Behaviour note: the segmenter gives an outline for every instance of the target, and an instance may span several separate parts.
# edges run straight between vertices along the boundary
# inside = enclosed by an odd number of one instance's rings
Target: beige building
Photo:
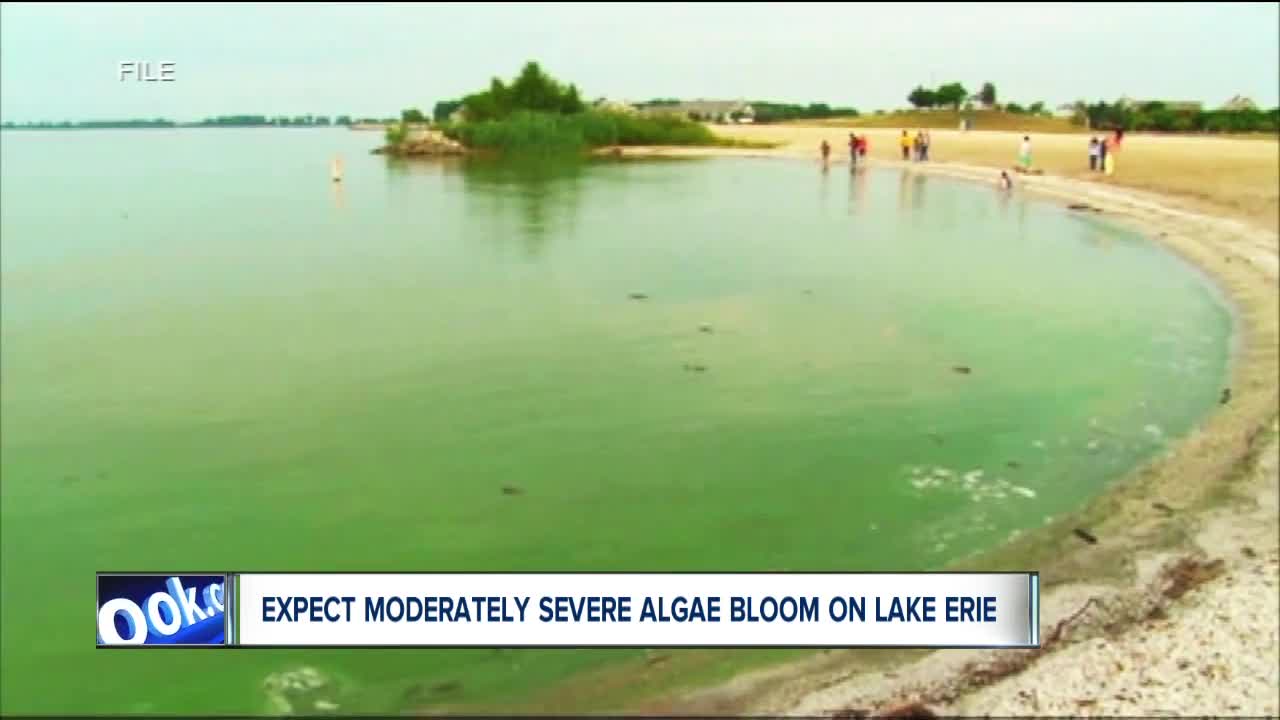
[[[743,101],[695,100],[669,104],[646,106],[644,112],[650,114],[675,114],[686,115],[692,119],[709,122],[727,123],[731,122],[750,123],[754,121],[754,110],[751,105]]]

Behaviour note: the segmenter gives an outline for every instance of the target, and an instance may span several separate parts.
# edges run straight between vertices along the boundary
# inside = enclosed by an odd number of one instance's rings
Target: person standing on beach
[[[901,144],[902,160],[905,161],[909,160],[913,142],[907,130],[903,130],[901,135],[900,144]]]
[[[1003,191],[1011,191],[1012,187],[1012,180],[1006,171],[1001,171],[1001,175],[998,184],[999,189]]]
[[[920,136],[922,136],[920,148],[921,148],[921,161],[929,161],[929,153],[931,141],[931,134],[927,131],[922,131]]]
[[[824,168],[829,164],[829,158],[831,147],[829,143],[824,139],[820,146],[820,150],[822,161]]]
[[[850,159],[851,169],[856,168],[858,157],[859,142],[857,137],[854,132],[850,132],[848,143],[850,154]]]
[[[1094,171],[1098,170],[1100,147],[1099,139],[1096,136],[1091,138],[1088,149],[1088,153],[1089,167],[1090,171]]]
[[[1099,153],[1097,170],[1101,172],[1105,170],[1106,163],[1109,152],[1109,139],[1105,136],[1099,141],[1098,150]]]
[[[868,149],[868,141],[867,136],[864,134],[858,137],[858,155],[865,160]]]
[[[1031,142],[1029,136],[1024,136],[1019,152],[1019,160],[1024,172],[1029,172],[1031,168]]]
[[[1118,127],[1114,130],[1114,135],[1110,142],[1103,169],[1105,174],[1109,176],[1113,174],[1115,170],[1117,155],[1120,149],[1124,130]]]

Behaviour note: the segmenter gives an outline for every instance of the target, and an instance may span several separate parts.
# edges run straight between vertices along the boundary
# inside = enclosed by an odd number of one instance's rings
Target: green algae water
[[[312,130],[6,132],[0,145],[2,542],[4,713],[268,713],[264,677],[305,665],[342,681],[333,700],[349,711],[392,712],[422,708],[608,707],[628,691],[581,700],[554,691],[584,674],[644,657],[641,651],[94,651],[88,632],[95,570],[879,570],[936,568],[1074,509],[1188,431],[1216,404],[1228,368],[1232,318],[1208,281],[1180,260],[1106,221],[982,187],[885,169],[856,173],[784,160],[404,163],[366,154],[379,138],[367,133]],[[329,182],[333,154],[345,156],[346,182]],[[720,651],[720,672],[756,655]]]

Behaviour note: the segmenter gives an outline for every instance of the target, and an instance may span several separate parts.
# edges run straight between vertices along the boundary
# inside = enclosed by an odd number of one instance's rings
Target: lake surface
[[[578,570],[872,570],[936,568],[1073,509],[1193,427],[1215,404],[1228,368],[1232,317],[1208,281],[1177,258],[1096,218],[953,181],[888,170],[822,172],[812,163],[758,159],[644,162],[404,163],[366,154],[381,138],[372,132],[261,130],[6,132],[0,143],[0,304],[2,609],[5,712],[264,712],[266,675],[305,664],[341,678],[343,709],[386,713],[433,704],[506,708],[582,671],[641,655],[639,651],[95,652],[87,631],[95,570]],[[331,184],[327,165],[336,152],[346,157],[346,182]]]

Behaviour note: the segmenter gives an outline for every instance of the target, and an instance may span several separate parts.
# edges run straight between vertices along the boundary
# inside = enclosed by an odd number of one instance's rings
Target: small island
[[[644,110],[600,100],[589,105],[582,100],[577,85],[562,83],[543,71],[537,62],[530,61],[509,84],[493,77],[489,88],[437,106],[434,123],[427,125],[420,111],[406,111],[400,122],[385,128],[386,144],[372,152],[396,156],[452,156],[476,153],[586,153],[600,148],[623,146],[743,146],[745,141],[717,136],[707,126],[684,113],[657,107]]]

